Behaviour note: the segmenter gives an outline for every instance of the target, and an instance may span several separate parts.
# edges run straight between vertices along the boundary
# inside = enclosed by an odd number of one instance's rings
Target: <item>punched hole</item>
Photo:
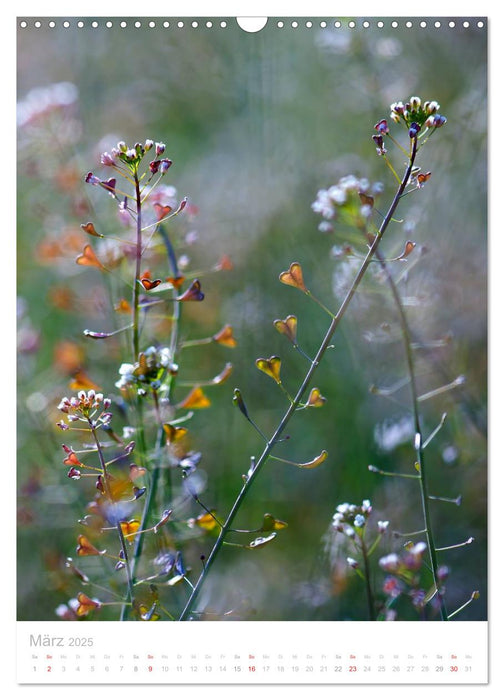
[[[268,19],[267,17],[239,17],[236,21],[240,28],[244,31],[251,33],[255,33],[260,31],[266,26]]]

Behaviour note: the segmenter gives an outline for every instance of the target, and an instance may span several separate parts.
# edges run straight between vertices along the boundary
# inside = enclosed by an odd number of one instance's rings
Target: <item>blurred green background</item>
[[[72,556],[89,492],[65,476],[55,406],[68,390],[76,342],[83,349],[78,361],[107,394],[113,394],[121,357],[82,337],[83,328],[107,329],[112,315],[99,273],[74,265],[82,244],[80,224],[90,220],[102,231],[120,228],[111,198],[83,182],[88,170],[107,177],[98,160],[122,138],[129,144],[149,138],[165,142],[172,165],[166,180],[199,209],[196,216],[177,219],[173,234],[194,270],[210,269],[225,253],[233,260],[233,270],[201,276],[206,301],[184,313],[184,337],[208,337],[229,322],[239,345],[233,350],[216,346],[188,349],[181,360],[181,374],[188,379],[212,377],[230,360],[235,370],[229,382],[208,392],[213,406],[195,413],[191,426],[206,485],[200,496],[206,505],[225,515],[239,490],[251,456],[261,454],[259,437],[231,402],[234,387],[240,387],[252,417],[267,433],[275,428],[286,402],[272,381],[254,368],[255,358],[281,355],[283,382],[293,393],[307,366],[271,323],[292,313],[299,317],[299,341],[313,355],[329,323],[323,312],[300,293],[279,283],[277,275],[295,259],[302,264],[308,287],[334,310],[351,262],[332,255],[333,246],[353,242],[347,229],[325,235],[317,230],[321,219],[310,209],[318,191],[350,173],[384,183],[383,206],[393,197],[394,181],[371,141],[374,123],[389,115],[389,104],[416,95],[438,101],[448,122],[420,153],[419,164],[433,175],[425,187],[404,199],[382,250],[396,256],[409,238],[418,246],[408,262],[394,266],[416,339],[427,342],[449,337],[451,342],[416,355],[420,392],[428,391],[464,375],[464,385],[421,404],[425,435],[431,433],[445,411],[447,422],[426,453],[432,495],[462,499],[460,505],[431,501],[437,546],[447,546],[474,537],[474,544],[443,553],[440,562],[450,567],[446,603],[452,611],[478,589],[482,597],[464,610],[459,619],[486,619],[487,558],[486,375],[486,228],[486,30],[472,27],[405,27],[405,18],[396,29],[385,19],[383,28],[326,24],[278,28],[273,18],[259,34],[244,33],[231,18],[226,27],[170,23],[170,28],[128,18],[126,29],[87,17],[83,29],[70,17],[70,28],[32,25],[18,31],[18,96],[20,107],[18,147],[18,620],[56,619],[55,608],[76,594],[80,584],[64,570],[65,557]],[[199,604],[220,612],[239,607],[247,619],[366,619],[364,586],[343,567],[348,552],[329,535],[332,516],[338,503],[371,499],[374,519],[390,520],[390,530],[413,531],[422,527],[420,495],[411,480],[380,477],[367,471],[370,463],[388,471],[412,471],[414,459],[407,388],[387,398],[371,394],[369,386],[388,387],[407,376],[402,346],[393,339],[398,320],[386,286],[373,274],[357,295],[314,381],[328,401],[324,408],[299,413],[287,430],[291,440],[280,448],[282,456],[303,462],[326,449],[330,458],[316,470],[308,471],[269,461],[235,522],[235,527],[257,527],[266,511],[289,524],[268,547],[255,551],[225,548],[206,584]],[[186,563],[197,570],[200,553],[210,550],[212,536],[187,544]],[[376,558],[401,546],[389,533],[375,554],[375,585],[383,580]],[[398,150],[388,153],[400,173],[403,159]],[[198,515],[199,509],[188,503],[183,516]],[[181,590],[174,599],[174,609],[184,599]]]

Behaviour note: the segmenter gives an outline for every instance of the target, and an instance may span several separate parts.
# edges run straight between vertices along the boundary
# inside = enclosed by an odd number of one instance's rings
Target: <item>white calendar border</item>
[[[490,125],[495,127],[490,150],[490,229],[492,233],[491,246],[491,342],[490,349],[492,389],[490,397],[491,415],[491,438],[496,432],[501,391],[504,386],[501,363],[496,363],[499,321],[503,310],[498,302],[504,292],[496,266],[492,261],[504,258],[503,243],[494,203],[501,194],[500,169],[503,160],[500,141],[497,135],[501,130],[502,100],[499,75],[496,66],[501,65],[504,42],[501,35],[503,24],[502,10],[492,2],[470,2],[463,0],[416,6],[402,2],[339,2],[336,7],[326,0],[312,0],[308,3],[295,2],[214,0],[211,4],[193,0],[170,4],[153,0],[142,4],[143,12],[151,16],[331,16],[336,10],[338,15],[381,16],[415,16],[421,11],[424,16],[487,16],[490,20],[490,95],[491,114]],[[15,619],[15,574],[16,567],[15,556],[15,486],[11,473],[15,460],[15,446],[9,444],[9,450],[3,471],[12,487],[12,493],[5,483],[4,499],[8,500],[7,541],[4,545],[4,557],[8,557],[0,575],[1,595],[4,610],[3,639],[8,649],[2,652],[2,688],[9,698],[52,698],[89,698],[89,686],[17,686],[15,680],[15,642],[18,625]],[[477,686],[477,692],[492,692],[503,687],[504,665],[499,657],[504,626],[503,609],[500,593],[503,572],[499,520],[503,479],[498,450],[495,440],[491,439],[490,498],[491,565],[490,570],[490,612],[489,637],[490,683],[486,686]],[[61,0],[44,2],[43,15],[83,15],[135,15],[138,7],[130,1],[102,3],[90,0],[80,7]],[[28,16],[40,14],[40,1],[28,0],[3,13],[2,57],[9,56],[3,63],[8,67],[16,65],[13,21],[16,15]],[[228,698],[239,692],[242,697],[258,697],[255,686],[227,686],[205,687],[204,693],[207,698]],[[284,693],[275,687],[275,697],[306,698],[306,686],[287,686]],[[14,114],[1,117],[7,142],[15,143]],[[457,692],[457,698],[474,697],[475,686],[458,686],[443,687],[443,692]],[[138,698],[141,685],[131,687],[118,685],[122,700]],[[403,697],[405,690],[401,685],[384,687],[378,697]],[[4,76],[4,89],[15,104],[15,73]],[[14,245],[12,234],[15,228],[13,203],[7,212],[7,230],[11,239],[9,245]],[[334,697],[335,686],[314,687],[318,697]],[[408,686],[408,696],[414,698],[426,692],[423,685]],[[370,687],[353,687],[352,698],[368,697]],[[2,349],[2,361],[6,355],[9,362],[15,359],[14,343],[6,349]],[[3,280],[15,300],[15,274],[13,269],[12,279]],[[15,313],[10,318],[11,338],[15,338]],[[15,394],[15,380],[12,376],[11,394]],[[9,428],[3,434],[14,436],[14,431]],[[9,200],[15,202],[15,192]],[[452,622],[455,627],[464,623]],[[103,623],[89,623],[92,627]]]
[[[361,621],[245,622],[160,622],[153,624],[110,622],[89,623],[73,622],[23,622],[17,624],[18,664],[18,682],[24,684],[79,683],[86,679],[87,683],[182,684],[290,684],[383,685],[396,684],[480,685],[488,682],[488,623],[479,621],[451,623],[427,622],[366,623]]]

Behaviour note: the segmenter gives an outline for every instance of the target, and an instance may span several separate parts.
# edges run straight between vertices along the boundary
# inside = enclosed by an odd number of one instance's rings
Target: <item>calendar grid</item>
[[[97,624],[88,632],[78,623],[24,623],[18,623],[18,682],[22,684],[93,683],[151,683],[155,684],[212,683],[257,684],[285,683],[308,684],[425,683],[448,684],[480,684],[488,682],[487,659],[487,622],[455,623],[455,635],[453,625],[406,623],[385,624],[353,623],[211,623],[196,626],[189,623],[161,623],[155,626],[131,625],[118,629],[118,623]]]

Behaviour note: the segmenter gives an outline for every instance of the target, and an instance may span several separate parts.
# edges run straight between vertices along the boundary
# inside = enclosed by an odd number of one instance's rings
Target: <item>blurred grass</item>
[[[432,494],[462,498],[461,506],[433,502],[435,533],[440,547],[475,536],[475,544],[446,554],[442,559],[451,567],[447,607],[456,608],[477,588],[483,596],[464,611],[463,619],[486,619],[486,259],[486,30],[458,29],[277,29],[273,20],[258,34],[245,34],[229,19],[227,29],[188,29],[134,29],[132,17],[127,28],[20,29],[18,40],[18,95],[22,102],[32,89],[66,81],[77,87],[78,99],[61,124],[55,114],[19,129],[18,198],[18,293],[20,299],[18,385],[19,419],[18,619],[53,619],[56,606],[70,597],[73,584],[61,571],[61,564],[75,549],[76,522],[86,501],[64,474],[54,407],[68,391],[68,372],[54,358],[55,347],[65,340],[80,341],[83,327],[100,328],[112,319],[97,271],[76,269],[69,233],[91,219],[100,231],[117,227],[110,198],[83,183],[84,173],[98,169],[99,154],[123,138],[128,144],[149,138],[164,141],[173,164],[168,180],[200,210],[189,226],[198,231],[199,243],[186,250],[195,269],[210,267],[224,253],[232,256],[234,270],[203,278],[206,302],[183,318],[188,338],[212,334],[225,323],[232,323],[239,345],[236,351],[189,349],[183,366],[188,375],[214,376],[227,360],[234,363],[232,382],[212,391],[212,408],[195,416],[193,424],[207,480],[204,502],[226,514],[260,443],[231,401],[233,386],[240,387],[255,421],[270,431],[280,417],[284,401],[271,380],[255,369],[254,358],[280,354],[287,386],[295,387],[304,365],[271,324],[292,312],[299,317],[299,340],[312,353],[328,324],[323,313],[299,293],[278,283],[278,274],[294,260],[301,261],[311,290],[329,306],[337,306],[333,294],[343,264],[331,258],[331,247],[346,240],[317,232],[319,220],[309,208],[318,191],[350,173],[385,183],[384,203],[395,187],[370,138],[375,122],[388,115],[389,103],[415,95],[439,101],[448,122],[421,153],[420,165],[434,174],[425,189],[406,198],[398,214],[405,220],[390,230],[384,252],[397,252],[407,237],[428,251],[410,271],[403,291],[419,302],[407,310],[416,336],[425,341],[453,333],[449,346],[419,356],[422,392],[465,374],[464,391],[443,394],[422,406],[426,434],[446,410],[449,419],[427,454]],[[331,572],[322,541],[337,504],[370,498],[379,518],[390,520],[393,529],[412,531],[420,526],[420,501],[414,487],[367,472],[368,463],[399,472],[411,467],[412,451],[407,443],[391,451],[380,449],[374,437],[377,425],[408,415],[405,407],[368,393],[369,384],[387,386],[405,375],[401,346],[368,342],[382,322],[396,323],[386,288],[369,281],[354,302],[315,381],[329,401],[323,409],[300,414],[287,430],[291,437],[281,453],[305,461],[326,448],[331,456],[321,468],[308,473],[271,461],[259,479],[235,526],[252,527],[268,511],[290,524],[272,545],[256,552],[226,551],[210,577],[201,602],[226,609],[249,597],[258,619],[360,619],[365,613],[364,592],[356,580],[346,587]],[[85,365],[109,392],[118,373],[119,354],[84,342]],[[40,246],[50,240],[63,242],[62,257],[43,265]],[[75,308],[54,308],[54,289],[60,286],[74,290]],[[397,168],[402,169],[401,156],[393,154]]]

